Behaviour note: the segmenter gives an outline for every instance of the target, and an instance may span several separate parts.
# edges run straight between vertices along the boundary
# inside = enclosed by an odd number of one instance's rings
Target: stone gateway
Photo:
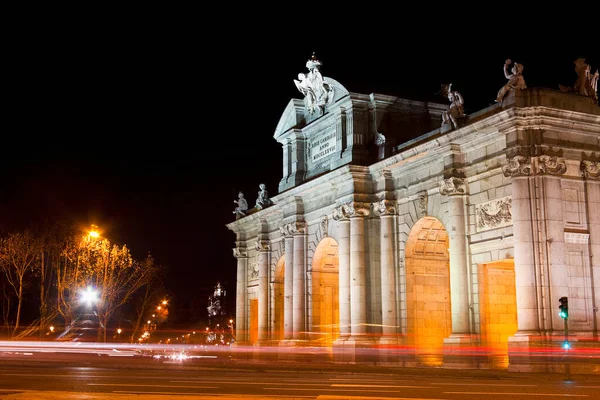
[[[600,297],[600,108],[590,97],[543,88],[512,89],[503,94],[502,101],[464,117],[460,126],[440,125],[448,104],[425,103],[379,94],[350,93],[335,80],[323,76],[332,97],[320,105],[323,112],[314,112],[314,102],[292,99],[282,115],[273,137],[283,146],[282,178],[271,206],[242,216],[226,226],[237,235],[233,255],[237,258],[236,339],[238,344],[273,346],[284,356],[285,348],[303,344],[323,347],[334,361],[359,361],[362,348],[381,349],[382,360],[400,365],[426,365],[546,371],[554,367],[550,359],[564,341],[564,322],[557,312],[559,297],[569,297],[569,338],[577,348],[598,348],[598,312]],[[321,65],[313,59],[313,71]]]

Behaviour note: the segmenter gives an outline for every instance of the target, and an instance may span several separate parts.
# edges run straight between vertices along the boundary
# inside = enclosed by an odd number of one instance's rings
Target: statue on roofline
[[[446,85],[442,85],[442,95],[448,98],[450,102],[450,106],[448,110],[442,113],[442,125],[448,124],[452,125],[454,129],[458,128],[458,119],[465,116],[464,111],[464,99],[461,94],[457,91],[452,91],[451,89],[452,83]]]
[[[496,102],[502,102],[503,99],[508,91],[518,89],[522,90],[527,89],[524,77],[522,75],[524,67],[523,64],[514,63],[510,74],[508,72],[508,66],[513,62],[509,59],[506,59],[504,66],[504,73],[505,77],[509,80],[499,91],[497,95]]]
[[[316,57],[314,51],[311,59],[307,61],[306,66],[309,71],[307,74],[301,73],[298,74],[298,80],[294,80],[294,82],[299,91],[306,97],[304,99],[307,112],[311,114],[318,110],[322,113],[324,113],[326,105],[333,103],[334,93],[334,88],[328,82],[324,80],[320,72],[320,68],[322,64]]]
[[[579,58],[574,62],[575,66],[575,71],[578,76],[576,81],[573,87],[559,85],[559,89],[564,92],[573,93],[589,97],[597,101],[598,99],[597,87],[600,73],[598,69],[592,76],[591,71],[591,66],[586,63],[585,58]]]

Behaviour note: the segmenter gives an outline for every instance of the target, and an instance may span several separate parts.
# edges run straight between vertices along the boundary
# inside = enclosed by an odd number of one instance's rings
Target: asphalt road
[[[132,394],[145,399],[156,398],[189,398],[185,395],[242,399],[344,399],[417,399],[424,400],[453,399],[485,400],[558,399],[562,398],[585,399],[598,399],[600,391],[600,376],[572,376],[569,381],[559,374],[533,374],[464,370],[409,369],[374,368],[367,366],[327,366],[260,364],[253,365],[231,362],[220,364],[203,364],[202,360],[186,364],[186,362],[158,363],[150,358],[122,361],[113,358],[109,363],[97,355],[62,355],[55,360],[48,356],[43,359],[25,359],[9,354],[0,356],[0,399],[77,399],[77,394],[88,393],[87,399],[99,398],[106,399],[129,398]]]

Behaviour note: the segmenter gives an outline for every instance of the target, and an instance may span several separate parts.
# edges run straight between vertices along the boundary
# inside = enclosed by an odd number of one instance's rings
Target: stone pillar
[[[396,278],[394,262],[394,244],[395,240],[394,227],[394,216],[396,213],[396,205],[394,201],[384,200],[374,204],[374,214],[380,217],[380,246],[381,288],[382,316],[382,331],[383,335],[381,340],[385,342],[396,341],[398,332],[397,325],[397,312]]]
[[[258,240],[256,244],[256,249],[258,252],[258,315],[258,339],[259,343],[264,342],[268,340],[268,332],[269,296],[269,287],[268,280],[270,248],[270,240]]]
[[[350,334],[350,276],[350,225],[349,218],[344,211],[344,205],[334,209],[333,215],[333,219],[338,222],[338,246],[339,268],[339,313],[340,335],[340,341],[348,338]]]
[[[529,157],[517,156],[509,160],[509,164],[502,169],[505,176],[512,176],[512,209],[514,244],[515,283],[518,327],[517,335],[538,335],[540,331],[537,294],[538,288],[536,281],[535,255],[536,251],[532,229],[534,219],[531,213],[531,203],[536,194],[530,192],[531,161]]]
[[[467,252],[466,243],[467,243],[466,230],[466,214],[465,216],[467,187],[465,178],[451,177],[443,181],[440,188],[440,194],[449,196],[448,203],[448,210],[449,214],[447,230],[449,236],[450,246],[450,279],[451,301],[452,329],[452,335],[464,336],[465,335],[470,335],[469,312],[469,284]]]
[[[594,278],[593,285],[596,301],[595,307],[600,306],[600,211],[600,183],[600,162],[587,161],[583,161],[581,165],[582,170],[586,179],[587,202],[588,202],[587,214],[590,237],[589,238],[593,278]],[[599,312],[594,312],[594,325],[597,335],[600,328]]]
[[[365,232],[364,219],[370,212],[370,204],[366,203],[357,203],[355,202],[348,205],[348,214],[350,217],[350,303],[351,325],[351,336],[355,340],[365,340],[367,331],[367,302],[366,279],[365,244]]]
[[[306,223],[298,221],[292,224],[291,231],[293,235],[293,325],[293,339],[304,339],[304,333],[306,329],[305,278],[306,246]]]
[[[294,239],[291,232],[290,225],[289,223],[280,229],[280,231],[284,237],[285,243],[284,281],[284,340],[291,340],[293,337],[293,293],[294,282],[293,280],[294,276],[293,272],[294,262]]]
[[[247,311],[248,307],[246,302],[247,296],[247,273],[248,257],[247,248],[243,246],[238,241],[238,246],[233,249],[234,257],[237,257],[237,271],[236,294],[236,320],[235,335],[236,343],[241,344],[245,344],[248,340],[248,324]]]

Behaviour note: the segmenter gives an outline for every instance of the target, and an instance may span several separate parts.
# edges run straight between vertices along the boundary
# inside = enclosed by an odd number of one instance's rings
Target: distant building
[[[213,294],[209,296],[207,309],[208,313],[208,320],[210,325],[215,325],[215,324],[224,322],[228,318],[227,311],[227,302],[226,291],[221,285],[218,281],[216,286],[215,286]]]

